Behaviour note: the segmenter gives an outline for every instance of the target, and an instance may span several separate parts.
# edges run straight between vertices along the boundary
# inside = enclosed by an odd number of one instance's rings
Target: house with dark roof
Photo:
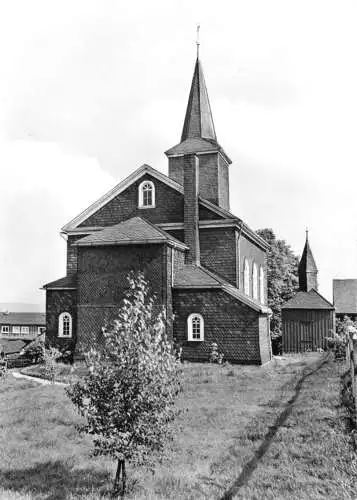
[[[339,319],[343,319],[346,315],[355,322],[357,319],[357,279],[333,279],[333,299],[336,310],[336,317]]]
[[[23,313],[15,312],[0,312],[0,352],[4,352],[6,356],[15,357],[20,354],[21,351],[32,342],[40,337],[44,339],[46,319],[44,313],[35,313],[27,312]]]
[[[325,338],[331,336],[331,332],[335,331],[335,307],[318,292],[318,283],[317,279],[318,271],[311,249],[308,238],[308,234],[306,231],[306,240],[305,245],[298,269],[299,279],[299,291],[288,301],[282,307],[282,349],[284,353],[296,353],[308,351],[314,351],[320,348],[324,348],[326,343]]]
[[[62,233],[67,239],[67,269],[66,276],[44,286],[46,293],[46,329],[49,342],[77,355],[102,340],[102,328],[116,317],[127,285],[126,278],[130,271],[143,271],[157,306],[164,307],[168,319],[167,334],[169,339],[183,348],[183,359],[195,361],[208,361],[212,342],[216,342],[225,359],[232,362],[264,364],[272,358],[269,325],[270,310],[267,306],[267,243],[242,220],[230,212],[229,193],[229,170],[232,162],[218,142],[201,63],[197,57],[180,142],[165,153],[168,159],[168,176],[144,164],[62,228]]]
[[[45,313],[21,312],[0,312],[0,338],[12,338],[16,339],[21,338],[33,339],[39,334],[43,333],[45,329]]]

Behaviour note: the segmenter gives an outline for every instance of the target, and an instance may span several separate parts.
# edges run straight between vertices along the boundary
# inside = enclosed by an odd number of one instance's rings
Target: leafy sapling
[[[128,278],[129,287],[117,318],[112,325],[104,330],[104,343],[101,347],[93,348],[86,354],[89,370],[83,380],[73,384],[67,389],[67,393],[85,420],[79,430],[93,436],[94,455],[107,455],[117,462],[117,467],[112,496],[124,498],[126,490],[126,467],[128,463],[134,465],[144,465],[153,470],[156,462],[162,460],[167,441],[172,438],[172,428],[170,424],[179,413],[174,403],[181,389],[181,368],[165,332],[166,320],[162,310],[157,311],[153,298],[149,296],[148,286],[142,273],[136,275],[130,274]]]

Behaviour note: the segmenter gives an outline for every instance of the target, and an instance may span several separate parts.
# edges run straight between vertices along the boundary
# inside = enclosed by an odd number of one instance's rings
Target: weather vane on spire
[[[308,227],[306,227],[306,242],[308,239]]]
[[[200,47],[199,36],[200,24],[197,24],[196,33],[197,34],[196,37],[197,54],[197,60],[199,57],[199,45]]]

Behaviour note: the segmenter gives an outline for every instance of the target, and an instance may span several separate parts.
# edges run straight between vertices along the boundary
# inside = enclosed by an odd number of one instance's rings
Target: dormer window
[[[155,206],[155,188],[153,182],[149,181],[143,181],[139,186],[139,208],[154,208]]]

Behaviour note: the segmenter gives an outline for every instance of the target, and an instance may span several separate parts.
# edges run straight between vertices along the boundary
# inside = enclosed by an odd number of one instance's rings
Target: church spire
[[[309,244],[308,235],[308,230],[306,230],[306,240],[305,245],[298,269],[299,279],[299,287],[300,291],[308,291],[312,288],[316,290],[318,289],[317,277],[318,271],[311,249]]]
[[[217,141],[212,114],[203,72],[201,63],[198,54],[199,41],[197,44],[197,57],[189,97],[182,134],[181,141],[182,142],[190,138],[199,138]]]

